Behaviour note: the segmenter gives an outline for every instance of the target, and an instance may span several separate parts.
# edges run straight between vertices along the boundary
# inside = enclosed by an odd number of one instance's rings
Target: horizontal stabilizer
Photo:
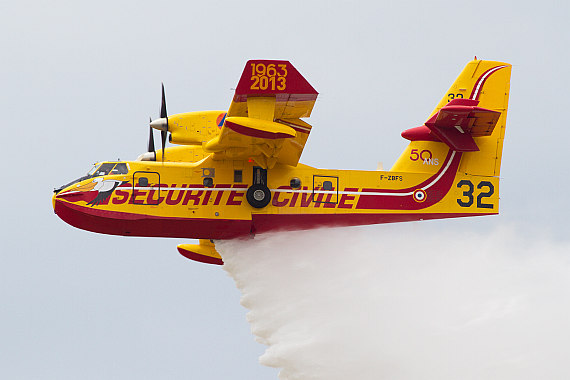
[[[473,136],[473,137],[490,136],[500,116],[500,112],[498,112],[478,107],[476,106],[480,101],[468,99],[455,99],[451,101],[438,112],[433,123],[435,125],[441,128],[455,128]],[[426,124],[430,128],[431,118]]]
[[[472,136],[459,128],[450,127],[442,127],[435,124],[430,126],[427,122],[426,124],[433,134],[439,138],[439,140],[447,144],[453,150],[461,152],[478,151],[479,149]]]
[[[402,133],[403,137],[410,140],[433,141],[440,141],[445,143],[454,150],[461,152],[478,151],[479,149],[473,138],[487,136],[491,135],[502,113],[478,107],[479,100],[463,99],[459,98],[451,101],[427,121],[424,126],[407,130]]]

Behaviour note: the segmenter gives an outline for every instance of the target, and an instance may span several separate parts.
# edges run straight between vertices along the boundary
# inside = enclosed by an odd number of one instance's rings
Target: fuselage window
[[[148,187],[149,183],[149,182],[147,177],[140,177],[138,181],[138,187]]]
[[[242,170],[234,170],[234,182],[236,182],[241,183],[243,178],[242,173],[243,175]]]
[[[205,177],[203,180],[203,186],[207,188],[214,187],[213,178],[209,177]]]

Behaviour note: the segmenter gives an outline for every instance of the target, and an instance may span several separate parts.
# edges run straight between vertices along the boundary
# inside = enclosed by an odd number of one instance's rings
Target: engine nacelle
[[[222,111],[203,111],[201,112],[192,112],[173,115],[168,117],[168,129],[170,133],[170,137],[169,141],[174,144],[187,145],[202,145],[202,143],[210,140],[218,135],[226,117],[226,112]]]
[[[194,145],[186,145],[182,146],[169,147],[166,150],[165,162],[196,162],[201,160],[210,154],[203,150],[202,146]],[[137,161],[162,161],[162,150],[161,149],[151,152],[146,152],[138,156]]]

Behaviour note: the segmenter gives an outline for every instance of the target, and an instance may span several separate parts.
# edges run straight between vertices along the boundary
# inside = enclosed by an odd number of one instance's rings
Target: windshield
[[[87,174],[69,183],[54,190],[56,193],[67,187],[79,182],[80,182],[89,178],[107,175],[109,174],[114,175],[122,174],[123,175],[128,174],[129,169],[127,164],[123,162],[119,163],[111,163],[95,164]]]
[[[96,164],[88,171],[87,176],[92,176],[96,170],[99,166],[99,164]]]
[[[124,174],[128,174],[128,167],[126,163],[104,163],[100,165],[95,165],[87,174],[88,177],[94,177],[106,175],[111,174],[111,175]]]

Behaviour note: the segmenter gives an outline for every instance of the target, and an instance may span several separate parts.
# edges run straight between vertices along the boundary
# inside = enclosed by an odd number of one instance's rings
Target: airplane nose
[[[55,211],[56,199],[57,193],[54,193],[52,196],[52,204],[54,209],[54,213]]]

